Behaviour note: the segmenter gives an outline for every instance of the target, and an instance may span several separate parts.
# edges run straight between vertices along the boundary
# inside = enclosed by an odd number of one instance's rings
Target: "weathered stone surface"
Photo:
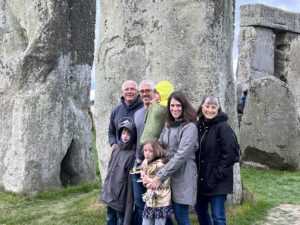
[[[250,88],[249,100],[247,100],[246,106],[242,120],[241,133],[241,145],[244,152],[243,160],[247,160],[262,163],[272,168],[285,169],[300,169],[299,155],[300,149],[299,137],[300,89],[300,80],[299,76],[300,70],[299,61],[300,53],[300,38],[299,34],[300,14],[287,12],[282,10],[261,5],[246,5],[241,7],[241,32],[239,40],[238,87],[238,95],[244,90]]]
[[[0,2],[0,184],[5,190],[19,193],[34,194],[42,190],[57,188],[62,184],[76,183],[94,178],[93,157],[91,130],[91,121],[88,113],[91,65],[93,61],[95,0],[70,1],[40,0],[28,0],[25,5],[22,0],[4,1]]]
[[[274,77],[269,76],[261,79],[257,79],[251,82],[251,87],[248,94],[248,98],[243,117],[243,119],[240,131],[241,149],[243,152],[243,160],[257,162],[265,165],[271,168],[282,169],[288,169],[293,170],[300,169],[300,156],[299,152],[300,148],[300,134],[299,115],[297,111],[297,105],[295,101],[294,95],[287,84]]]
[[[98,44],[95,62],[96,66],[96,91],[95,106],[96,112],[97,146],[102,180],[106,175],[106,170],[109,157],[107,130],[111,110],[120,102],[121,86],[122,82],[127,79],[132,79],[138,82],[146,78],[158,81],[166,79],[172,82],[177,90],[181,89],[187,93],[195,106],[198,107],[205,92],[214,91],[219,94],[223,108],[229,114],[231,126],[237,128],[235,108],[236,102],[234,80],[232,70],[233,18],[234,0],[220,1],[212,0],[198,1],[186,0],[174,1],[170,0],[158,1],[141,0],[135,1],[131,0],[118,2],[107,0],[101,0],[101,15],[100,40]]]
[[[300,57],[300,35],[292,33],[281,33],[276,36],[275,66],[275,71],[274,76],[283,81],[287,83],[291,92],[293,93],[295,100],[296,105],[298,109],[298,113],[300,116],[300,75],[299,77],[300,69],[300,65],[299,61]]]
[[[251,81],[255,79],[261,78],[265,76],[273,76],[274,72],[274,50],[275,40],[273,32],[271,29],[259,27],[241,27],[239,35],[239,42],[238,46],[239,50],[238,64],[237,75],[237,97],[241,96],[243,90],[249,89]]]
[[[287,31],[296,33],[300,33],[300,14],[298,13],[289,12],[284,10],[268,6],[261,4],[247,4],[240,7],[240,27],[249,26],[255,26],[268,27],[277,30]]]

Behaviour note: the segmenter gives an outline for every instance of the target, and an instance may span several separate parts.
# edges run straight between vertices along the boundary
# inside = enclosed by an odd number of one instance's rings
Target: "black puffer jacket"
[[[204,118],[200,118],[197,125],[199,138],[199,147],[196,153],[196,161],[199,174],[198,179],[198,194],[205,195],[229,194],[233,192],[233,167],[235,160],[236,137],[231,128],[227,123],[228,116],[224,113],[222,113],[214,119],[205,122]]]

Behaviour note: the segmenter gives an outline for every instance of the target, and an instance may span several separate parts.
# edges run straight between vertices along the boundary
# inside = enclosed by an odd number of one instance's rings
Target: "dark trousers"
[[[125,214],[124,212],[120,212],[115,210],[108,206],[107,207],[107,217],[106,219],[107,225],[122,225],[124,224],[124,220]]]

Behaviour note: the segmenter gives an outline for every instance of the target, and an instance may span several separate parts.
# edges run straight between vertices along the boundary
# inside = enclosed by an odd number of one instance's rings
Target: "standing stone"
[[[265,35],[257,35],[254,42],[251,35],[243,35],[243,33],[239,36],[239,46],[241,46],[239,57],[238,80],[239,89],[250,89],[242,120],[240,139],[243,153],[243,160],[258,162],[273,168],[285,170],[300,170],[300,140],[299,136],[300,132],[299,120],[300,110],[300,80],[299,76],[300,70],[299,61],[300,53],[300,14],[288,12],[283,10],[258,4],[245,5],[241,7],[241,26],[244,33],[248,31],[254,31],[263,30]],[[252,43],[251,48],[246,48],[247,43]],[[252,51],[252,49],[258,49],[258,51]]]
[[[91,127],[91,121],[88,115],[91,67],[93,63],[95,0],[66,1],[44,0],[27,0],[25,5],[21,0],[9,1],[5,0],[0,2],[0,184],[5,190],[17,193],[35,194],[39,191],[56,188],[69,184],[74,184],[94,178],[93,153]]]
[[[300,126],[297,122],[299,117],[297,110],[297,106],[293,96],[287,84],[274,77],[270,76],[252,81],[245,110],[243,117],[243,122],[241,128],[241,148],[243,151],[243,160],[257,162],[272,168],[284,170],[293,170],[300,169],[300,157],[299,153],[300,145]]]
[[[299,74],[300,70],[300,66],[299,62],[300,56],[300,34],[287,32],[285,33],[279,33],[276,37],[275,65],[275,71],[274,76],[283,81],[287,83],[291,92],[293,93],[298,111],[299,116],[300,114],[300,87],[299,89],[300,82],[300,78]]]
[[[274,49],[275,41],[273,31],[270,29],[259,27],[241,27],[239,35],[239,42],[238,47],[239,51],[238,66],[237,97],[240,97],[243,91],[249,89],[251,81],[255,79],[261,78],[265,76],[273,76],[274,72]]]
[[[144,79],[151,79],[157,81],[166,79],[173,83],[176,90],[182,90],[187,93],[194,105],[197,109],[204,94],[213,91],[219,94],[223,109],[228,113],[231,125],[235,128],[237,127],[235,108],[236,103],[235,86],[232,70],[233,19],[234,15],[234,0],[225,1],[209,0],[198,1],[186,0],[175,1],[171,0],[158,1],[140,0],[117,1],[101,0],[100,37],[95,61],[96,75],[96,96],[95,100],[97,141],[100,168],[102,180],[105,178],[107,165],[109,160],[109,151],[107,130],[111,111],[120,101],[122,82],[127,79],[132,79],[138,82]],[[236,187],[237,192],[241,192],[241,186],[239,182]]]

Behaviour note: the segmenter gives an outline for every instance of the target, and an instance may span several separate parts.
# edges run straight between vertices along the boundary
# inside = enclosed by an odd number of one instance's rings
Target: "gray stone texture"
[[[298,114],[300,115],[300,87],[299,89],[300,81],[300,75],[299,77],[300,70],[300,66],[299,62],[300,56],[300,34],[285,32],[287,33],[280,33],[276,35],[276,39],[275,46],[276,46],[275,53],[275,67],[274,76],[283,81],[287,83],[291,92],[293,93],[298,110]]]
[[[240,130],[241,149],[244,153],[243,160],[247,160],[259,163],[262,163],[271,168],[296,170],[300,170],[300,146],[299,139],[300,129],[299,125],[300,107],[300,68],[299,64],[300,50],[300,36],[299,32],[300,14],[287,12],[282,10],[261,5],[246,5],[241,7],[241,33],[239,37],[239,58],[237,76],[237,97],[245,89],[250,89],[248,96]]]
[[[25,1],[17,0],[11,1],[5,0],[0,2],[0,185],[7,191],[18,193],[35,194],[39,191],[58,188],[63,184],[73,184],[86,180],[94,179],[95,174],[93,164],[93,153],[91,127],[91,121],[88,113],[90,85],[90,74],[93,61],[94,38],[95,0],[66,1],[44,0],[31,0]]]
[[[274,73],[274,47],[275,43],[273,31],[270,29],[259,27],[241,27],[239,35],[238,47],[239,51],[238,63],[237,76],[237,97],[241,96],[243,90],[248,89],[252,80],[260,78],[266,76],[272,76]]]
[[[276,30],[287,31],[296,33],[300,33],[300,14],[298,13],[289,12],[284,10],[268,6],[261,4],[247,4],[240,7],[240,27],[249,26],[254,26],[267,27]]]
[[[287,84],[274,77],[269,76],[252,81],[250,90],[248,94],[248,101],[246,105],[240,132],[241,140],[241,148],[243,152],[243,160],[257,162],[272,168],[286,170],[295,170],[300,169],[300,157],[299,153],[300,145],[300,134],[299,115],[297,111],[297,105],[293,94]]]
[[[156,0],[134,0],[121,1],[101,0],[100,38],[95,59],[96,77],[95,117],[97,134],[97,146],[102,180],[106,175],[106,170],[109,158],[107,131],[111,111],[120,101],[122,82],[127,79],[132,79],[138,82],[144,79],[151,79],[157,81],[166,79],[173,83],[176,90],[182,90],[187,93],[196,108],[198,107],[204,94],[209,91],[213,91],[219,94],[223,108],[229,115],[231,126],[237,128],[235,108],[236,101],[235,92],[235,84],[232,69],[233,18],[234,14],[234,0],[225,1],[207,0],[202,1],[182,0],[177,1],[169,0],[160,1]],[[236,188],[241,191],[239,182]]]

